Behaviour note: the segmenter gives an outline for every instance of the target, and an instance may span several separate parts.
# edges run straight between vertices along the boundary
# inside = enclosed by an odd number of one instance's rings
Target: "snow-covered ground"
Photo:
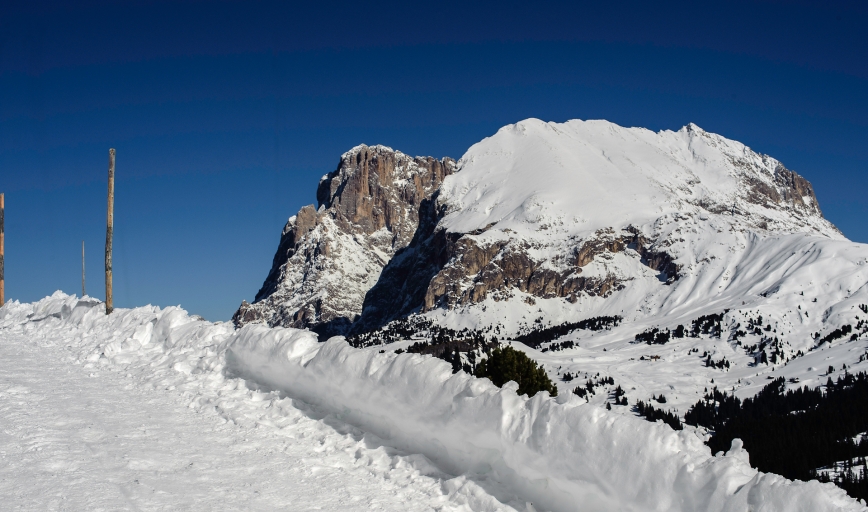
[[[222,354],[214,350],[215,341],[226,339],[233,331],[231,325],[200,322],[173,308],[161,311],[151,307],[120,311],[108,322],[102,313],[69,319],[50,316],[78,303],[78,299],[57,295],[35,307],[11,303],[0,310],[0,457],[0,510],[344,510],[423,511],[513,510],[464,477],[442,473],[421,455],[403,453],[325,412],[279,394],[251,391],[243,380],[224,376],[221,371]],[[178,328],[173,348],[157,342],[138,348],[129,335],[153,320],[170,317]]]
[[[0,369],[0,484],[5,507],[25,509],[198,509],[385,510],[864,510],[832,484],[792,482],[750,469],[745,452],[735,445],[728,455],[713,456],[695,434],[613,413],[566,393],[554,401],[542,393],[530,400],[463,373],[453,375],[448,364],[430,357],[353,349],[338,337],[321,344],[308,331],[251,326],[235,331],[231,325],[197,320],[178,308],[118,310],[107,318],[99,302],[58,294],[33,304],[9,303],[0,310],[0,350],[5,364]]]
[[[653,395],[664,394],[668,402],[654,406],[675,411],[682,415],[708,391],[715,387],[744,399],[755,395],[775,378],[786,378],[788,389],[825,385],[829,378],[836,380],[846,373],[868,372],[868,336],[861,330],[856,341],[847,337],[815,347],[806,335],[803,345],[794,348],[787,340],[782,343],[792,357],[789,361],[778,359],[776,363],[756,364],[756,357],[747,353],[743,347],[761,342],[759,334],[742,337],[740,345],[728,337],[729,329],[725,330],[722,338],[705,335],[698,337],[673,338],[664,345],[636,342],[633,337],[637,330],[635,325],[623,325],[609,331],[592,332],[578,330],[558,340],[574,340],[575,347],[557,351],[542,352],[513,341],[508,342],[545,366],[560,392],[567,393],[596,375],[612,377],[615,382],[588,399],[593,403],[603,406],[613,398],[608,394],[619,384],[625,392],[630,406],[613,406],[616,410],[632,415],[632,406],[639,400],[648,402]],[[756,310],[734,310],[724,315],[724,327],[729,320],[731,327],[739,321],[744,328],[746,316],[757,316]],[[729,369],[705,366],[708,356],[714,362],[725,360],[730,363]],[[666,328],[689,322],[669,320],[661,322]],[[863,319],[867,316],[852,306],[851,317]],[[567,373],[577,377],[565,383],[562,376]],[[804,350],[804,355],[794,355],[795,349]],[[646,322],[641,326],[648,327],[661,324]]]

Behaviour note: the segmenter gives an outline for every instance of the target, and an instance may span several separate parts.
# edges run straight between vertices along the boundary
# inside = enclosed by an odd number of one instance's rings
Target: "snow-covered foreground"
[[[555,401],[541,394],[530,400],[462,373],[452,375],[449,365],[433,358],[352,349],[339,337],[320,345],[309,331],[251,326],[235,331],[231,325],[197,321],[178,308],[119,310],[106,318],[99,303],[58,294],[34,304],[10,303],[0,310],[0,352],[5,363],[0,371],[1,494],[17,507],[79,509],[154,508],[250,509],[521,510],[863,510],[862,506],[830,484],[792,482],[750,469],[746,454],[736,446],[727,454],[714,457],[694,434],[610,412],[566,394]]]
[[[174,308],[121,310],[108,321],[102,311],[84,314],[90,307],[78,307],[73,318],[67,318],[62,306],[75,307],[77,299],[57,296],[35,305],[10,303],[0,311],[0,449],[0,510],[231,510],[424,511],[515,510],[500,504],[470,480],[441,473],[422,456],[402,453],[338,419],[279,394],[250,391],[241,379],[223,377],[220,366],[223,355],[214,350],[214,341],[227,339],[233,328],[194,320]],[[140,340],[158,318],[175,325],[170,348],[164,340],[133,349],[137,342],[127,339],[138,329]]]
[[[0,491],[4,510],[120,510],[124,509],[211,510],[291,510],[427,509],[428,496],[400,485],[389,485],[376,476],[352,470],[345,452],[359,443],[350,436],[342,436],[324,423],[304,417],[290,406],[281,411],[293,424],[278,432],[228,424],[216,414],[191,411],[175,394],[148,390],[135,380],[115,371],[85,371],[70,365],[61,352],[21,336],[3,337],[0,354],[4,363],[0,368],[0,453]]]

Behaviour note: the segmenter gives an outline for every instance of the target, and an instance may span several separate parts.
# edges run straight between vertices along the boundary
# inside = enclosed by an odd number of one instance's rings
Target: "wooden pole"
[[[113,230],[114,183],[115,159],[115,150],[113,147],[109,152],[107,215],[107,225],[105,255],[106,305],[106,315],[110,314],[113,310],[112,277],[112,252]]]
[[[0,192],[0,307],[5,303],[5,291],[4,268],[4,247],[5,243],[4,236],[4,229],[5,195]]]
[[[82,297],[86,296],[85,277],[85,244],[83,239],[82,241]]]

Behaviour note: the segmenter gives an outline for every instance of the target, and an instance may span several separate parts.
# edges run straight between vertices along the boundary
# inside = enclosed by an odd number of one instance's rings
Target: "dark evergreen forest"
[[[714,433],[707,443],[714,452],[729,450],[733,438],[741,438],[750,456],[751,465],[762,471],[776,473],[791,479],[833,481],[854,497],[868,499],[868,481],[864,458],[868,453],[868,439],[858,436],[868,430],[868,375],[863,372],[854,375],[846,373],[835,381],[829,378],[825,386],[812,388],[806,387],[788,390],[784,378],[775,379],[754,397],[743,400],[715,388],[685,413],[685,423],[708,428]],[[834,479],[818,474],[817,469],[829,466],[840,461],[850,461],[842,474]]]
[[[514,338],[528,346],[538,349],[544,343],[551,342],[576,330],[589,330],[594,331],[607,330],[617,326],[622,321],[622,317],[618,316],[601,316],[587,319],[576,322],[566,322],[552,327],[531,329],[531,330]],[[570,341],[570,346],[564,348],[572,348],[573,345]]]

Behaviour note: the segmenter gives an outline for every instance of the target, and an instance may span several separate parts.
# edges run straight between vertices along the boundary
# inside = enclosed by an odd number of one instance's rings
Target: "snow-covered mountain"
[[[414,311],[446,310],[476,317],[470,324],[500,323],[515,333],[520,318],[540,311],[551,322],[604,314],[619,314],[631,320],[675,312],[697,302],[720,302],[719,308],[732,307],[749,295],[765,292],[783,269],[793,272],[794,245],[808,252],[824,247],[852,246],[821,214],[810,184],[772,158],[755,153],[743,145],[689,125],[678,132],[626,129],[604,121],[553,123],[529,120],[507,127],[470,148],[458,164],[459,172],[444,181],[434,207],[440,217],[403,255],[385,269],[378,284],[369,293],[361,323],[366,329]]]
[[[288,222],[272,269],[254,304],[241,306],[235,322],[314,327],[328,324],[330,333],[349,328],[359,333],[413,313],[430,313],[450,325],[475,327],[497,324],[511,334],[541,315],[548,324],[606,314],[623,316],[627,321],[695,314],[710,308],[720,310],[781,301],[785,290],[823,299],[808,306],[818,316],[858,290],[868,252],[864,246],[847,241],[822,215],[810,183],[772,158],[691,124],[676,132],[626,128],[604,121],[571,121],[560,124],[531,119],[506,127],[470,148],[453,169],[452,161],[408,157],[385,148],[359,146],[343,156],[339,170],[323,178],[318,194],[319,210],[307,206]],[[370,173],[364,170],[387,158],[397,158],[394,171]],[[818,327],[804,316],[787,320],[812,332]],[[406,209],[403,215],[383,214],[388,205]],[[361,211],[365,200],[378,206]],[[367,190],[356,184],[374,182]]]

